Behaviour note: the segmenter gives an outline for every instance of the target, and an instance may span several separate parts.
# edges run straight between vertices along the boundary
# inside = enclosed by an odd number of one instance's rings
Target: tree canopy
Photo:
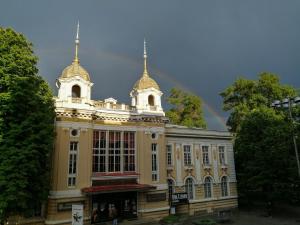
[[[299,132],[299,129],[290,119],[287,111],[282,109],[275,109],[271,107],[273,101],[296,96],[296,90],[289,86],[281,84],[278,76],[270,73],[263,73],[259,75],[258,80],[250,80],[242,78],[237,79],[233,84],[224,90],[221,94],[223,98],[223,109],[231,113],[227,122],[230,127],[232,132],[235,132],[234,148],[239,197],[243,199],[253,200],[255,197],[270,202],[277,200],[288,200],[293,199],[300,201],[299,179],[297,173],[297,168],[295,152],[293,142],[293,132]],[[297,107],[293,111],[296,118],[300,115]]]
[[[250,112],[258,107],[263,106],[270,106],[274,100],[280,100],[288,96],[292,97],[296,95],[296,91],[292,87],[285,85],[280,84],[279,76],[269,73],[263,73],[259,75],[259,80],[251,80],[243,78],[237,79],[232,85],[227,88],[220,94],[223,98],[223,109],[230,112],[230,115],[227,121],[227,124],[232,132],[236,132],[239,130],[241,122],[245,117]]]
[[[9,28],[0,28],[0,221],[4,221],[8,216],[17,214],[25,216],[32,214],[35,209],[47,198],[49,186],[50,155],[53,147],[54,131],[54,120],[55,116],[53,98],[52,93],[47,83],[38,75],[37,58],[34,54],[32,44],[22,35]]]
[[[170,110],[166,112],[167,117],[169,117],[170,121],[175,124],[181,125],[189,127],[195,127],[206,128],[206,123],[203,116],[202,103],[202,101],[200,97],[190,93],[184,92],[184,91],[177,88],[172,88],[169,97],[167,98],[167,102],[172,106]]]
[[[234,149],[239,193],[240,197],[245,197],[245,199],[249,199],[256,197],[266,201],[285,200],[290,200],[299,201],[300,197],[299,180],[297,172],[297,168],[292,136],[293,134],[293,128],[283,112],[278,112],[265,106],[262,106],[250,112],[241,123],[241,127],[236,137]]]

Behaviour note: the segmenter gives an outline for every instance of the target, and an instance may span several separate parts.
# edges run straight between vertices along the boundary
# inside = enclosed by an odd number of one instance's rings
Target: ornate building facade
[[[84,209],[84,220],[86,224],[96,224],[100,222],[110,220],[109,211],[112,207],[116,208],[119,216],[125,219],[140,218],[152,218],[159,219],[170,214],[171,210],[176,213],[186,213],[190,215],[203,214],[230,209],[237,207],[237,196],[232,141],[232,136],[227,132],[190,128],[169,124],[161,105],[161,99],[162,93],[157,83],[150,76],[147,69],[147,59],[146,46],[144,46],[144,70],[140,78],[134,85],[130,93],[131,105],[119,104],[116,99],[109,98],[102,101],[90,99],[93,85],[89,73],[80,64],[78,56],[79,39],[77,30],[75,57],[71,65],[65,68],[57,81],[58,95],[55,99],[56,111],[56,130],[57,134],[53,156],[51,186],[48,202],[45,224],[71,224],[71,208],[73,204],[82,204]]]

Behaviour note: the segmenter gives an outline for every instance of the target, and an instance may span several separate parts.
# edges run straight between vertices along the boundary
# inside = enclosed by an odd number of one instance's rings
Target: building
[[[53,156],[51,186],[48,202],[45,224],[71,224],[71,209],[73,204],[82,204],[84,208],[84,220],[87,224],[110,220],[109,211],[112,207],[116,208],[119,215],[124,218],[152,218],[159,219],[170,214],[171,205],[176,213],[186,213],[190,215],[203,214],[230,209],[237,207],[237,195],[232,143],[232,136],[227,132],[190,128],[169,124],[161,105],[161,99],[162,93],[158,85],[151,77],[147,70],[147,57],[146,48],[144,44],[144,70],[140,78],[134,85],[130,93],[131,105],[119,104],[116,99],[108,98],[103,101],[91,99],[91,91],[93,84],[88,72],[80,64],[78,56],[79,42],[79,26],[76,39],[75,57],[71,65],[67,66],[57,80],[58,95],[55,99],[56,111],[56,130],[57,134]]]

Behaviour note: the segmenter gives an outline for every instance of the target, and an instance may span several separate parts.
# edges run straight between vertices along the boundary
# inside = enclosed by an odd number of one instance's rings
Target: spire
[[[150,76],[148,75],[147,66],[147,56],[146,45],[146,41],[144,37],[144,69],[143,76]]]
[[[79,22],[78,20],[77,29],[77,30],[75,42],[75,55],[74,62],[80,63],[79,62],[78,54],[79,46]]]

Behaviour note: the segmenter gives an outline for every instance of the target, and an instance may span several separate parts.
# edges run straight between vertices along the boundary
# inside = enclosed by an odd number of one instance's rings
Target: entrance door
[[[112,207],[115,207],[119,218],[126,218],[124,219],[132,218],[136,218],[137,216],[137,193],[135,192],[123,192],[121,193],[100,194],[92,196],[92,216],[91,218],[92,224],[100,222],[112,220],[112,219],[109,214],[109,210],[110,211]]]

